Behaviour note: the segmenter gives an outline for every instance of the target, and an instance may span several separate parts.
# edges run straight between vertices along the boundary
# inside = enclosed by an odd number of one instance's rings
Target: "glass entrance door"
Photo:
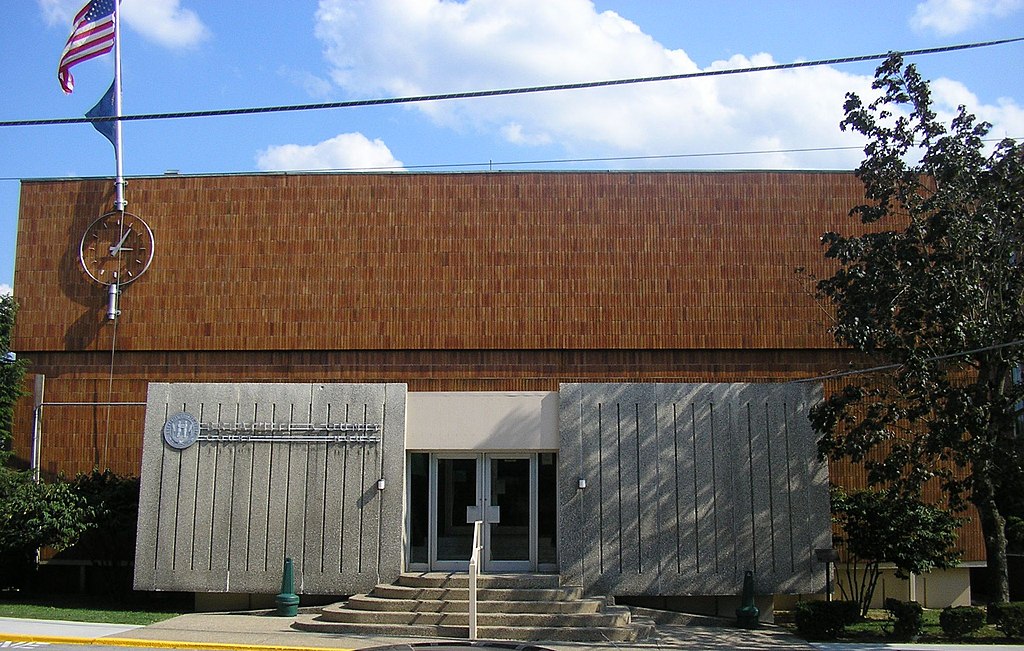
[[[474,457],[436,457],[432,465],[434,470],[432,485],[434,498],[431,502],[431,513],[434,523],[432,540],[433,544],[432,569],[455,571],[465,571],[468,567],[468,562],[472,549],[473,523],[479,513],[480,489],[480,478],[478,472],[478,459]]]
[[[557,537],[554,465],[555,454],[510,453],[470,454],[412,453],[409,460],[407,552],[408,570],[467,571],[472,547],[473,521],[483,520],[483,570],[493,572],[556,571],[555,541]]]
[[[484,566],[487,571],[529,571],[534,564],[531,553],[532,541],[536,541],[536,497],[535,474],[532,467],[535,456],[503,457],[487,455],[485,459],[486,466],[485,489],[485,543]]]

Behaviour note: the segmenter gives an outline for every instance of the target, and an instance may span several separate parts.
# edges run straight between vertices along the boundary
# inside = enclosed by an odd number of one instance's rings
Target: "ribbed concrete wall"
[[[279,593],[285,556],[294,559],[296,592],[330,594],[356,593],[398,576],[401,562],[406,387],[402,384],[193,384],[150,384],[144,437],[135,579],[135,589],[253,593]],[[376,441],[318,442],[303,441],[199,440],[181,451],[164,442],[163,430],[168,418],[182,410],[207,424],[345,424],[380,425]],[[378,490],[377,480],[386,479],[385,490]]]
[[[581,584],[590,593],[628,595],[735,595],[741,591],[744,573],[753,569],[759,593],[808,593],[824,587],[823,567],[814,560],[814,549],[830,546],[827,466],[816,459],[814,434],[807,420],[807,408],[820,398],[820,387],[792,384],[561,384],[560,435],[561,572],[572,583]]]

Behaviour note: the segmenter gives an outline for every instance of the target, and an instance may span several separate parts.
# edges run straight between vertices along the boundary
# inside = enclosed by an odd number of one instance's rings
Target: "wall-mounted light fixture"
[[[581,490],[586,489],[587,485],[586,479],[582,478],[579,478],[578,483],[578,488]]]
[[[385,478],[381,478],[379,479],[378,479],[376,484],[379,491],[383,491],[384,490],[386,486],[386,482]]]

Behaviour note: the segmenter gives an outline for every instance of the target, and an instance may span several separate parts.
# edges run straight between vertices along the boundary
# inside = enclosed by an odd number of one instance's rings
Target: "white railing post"
[[[469,565],[469,580],[468,611],[469,623],[468,636],[470,640],[477,640],[477,581],[481,556],[482,521],[478,520],[474,522],[474,528],[472,550]]]

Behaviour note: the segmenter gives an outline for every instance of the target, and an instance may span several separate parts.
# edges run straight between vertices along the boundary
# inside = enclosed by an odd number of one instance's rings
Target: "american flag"
[[[112,51],[115,39],[115,0],[89,0],[74,18],[72,32],[67,41],[58,66],[58,78],[63,91],[69,95],[73,90],[75,84],[69,68],[79,63]]]

